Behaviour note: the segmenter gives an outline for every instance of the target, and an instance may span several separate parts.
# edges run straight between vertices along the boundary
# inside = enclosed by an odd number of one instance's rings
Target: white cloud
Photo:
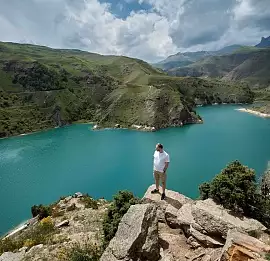
[[[235,43],[246,44],[256,44],[262,36],[270,36],[270,15],[269,0],[143,0],[126,0],[118,2],[118,8],[123,11],[126,4],[132,4],[136,1],[141,4],[146,3],[151,6],[150,10],[133,11],[124,20],[116,14],[112,14],[110,3],[101,3],[97,0],[8,0],[10,1],[0,0],[0,40],[21,42],[22,41],[63,48],[77,48],[97,53],[123,55],[141,58],[150,61],[155,61],[163,58],[178,51],[207,50],[220,48],[226,45]]]
[[[54,47],[78,48],[94,52],[105,54],[112,54],[132,56],[148,60],[152,60],[159,59],[168,55],[172,52],[176,51],[176,47],[173,43],[169,33],[170,28],[167,19],[156,13],[138,12],[133,12],[124,20],[111,13],[109,4],[102,4],[96,0],[79,0],[75,2],[70,0],[58,0],[52,5],[52,0],[26,0],[23,6],[20,0],[12,0],[10,4],[6,3],[0,6],[0,30],[1,40],[8,41],[19,41],[33,42]]]

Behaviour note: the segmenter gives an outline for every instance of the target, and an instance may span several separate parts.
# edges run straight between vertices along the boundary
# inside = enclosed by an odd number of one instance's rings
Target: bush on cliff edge
[[[216,202],[222,205],[227,208],[239,213],[242,213],[247,216],[254,218],[258,220],[268,227],[270,227],[270,211],[269,209],[270,203],[269,199],[260,193],[260,189],[257,184],[256,181],[255,171],[254,170],[242,165],[239,161],[232,161],[226,168],[222,170],[220,174],[216,175],[212,181],[204,183],[199,187],[201,199],[212,198]]]
[[[139,199],[135,197],[134,196],[131,192],[127,191],[121,191],[113,197],[113,201],[108,210],[103,222],[104,238],[104,248],[108,245],[109,241],[113,238],[117,230],[119,224],[121,220],[124,215],[128,210],[130,206],[139,203]]]

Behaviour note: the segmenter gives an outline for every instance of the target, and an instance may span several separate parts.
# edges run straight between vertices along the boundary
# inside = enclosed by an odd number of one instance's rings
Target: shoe
[[[151,191],[152,194],[159,193],[159,190],[155,189]]]
[[[161,198],[161,200],[164,200],[165,198],[165,193],[162,193]]]

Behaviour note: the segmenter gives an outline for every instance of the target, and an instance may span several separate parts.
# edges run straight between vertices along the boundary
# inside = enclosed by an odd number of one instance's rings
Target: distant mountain
[[[162,61],[156,64],[154,64],[154,67],[162,69],[166,71],[169,70],[173,68],[186,66],[195,62],[202,58],[212,55],[210,54],[212,53],[204,51],[200,51],[198,52],[190,52],[180,53],[180,52],[174,55],[169,56],[169,57]]]
[[[217,51],[210,52],[214,55],[224,55],[231,54],[236,51],[239,50],[239,49],[245,47],[242,45],[229,45],[231,46],[227,46]]]
[[[182,67],[187,66],[196,62],[203,58],[212,56],[216,56],[230,54],[239,49],[243,47],[242,45],[232,45],[223,48],[217,51],[207,51],[189,52],[179,53],[170,56],[164,60],[157,63],[153,65],[154,67],[162,69],[166,71],[167,71],[174,68],[178,68]]]
[[[235,81],[244,81],[254,85],[268,86],[270,83],[270,49],[266,48],[265,49],[261,49],[253,47],[246,47],[238,49],[240,50],[229,55],[219,56],[213,56],[207,57],[196,62],[188,66],[180,68],[175,68],[168,71],[169,75],[180,76],[206,77],[219,78],[223,78],[224,80]]]
[[[266,38],[262,37],[261,42],[254,47],[263,48],[270,47],[270,36]]]

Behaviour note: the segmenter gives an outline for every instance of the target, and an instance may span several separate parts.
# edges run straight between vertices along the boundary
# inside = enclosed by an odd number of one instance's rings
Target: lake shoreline
[[[270,118],[270,114],[263,113],[258,111],[244,108],[240,108],[235,110],[243,112],[245,112],[258,116],[262,118]]]
[[[65,127],[77,124],[88,125],[95,125],[91,128],[88,129],[94,131],[110,130],[114,130],[118,129],[124,130],[122,129],[144,132],[155,132],[160,130],[163,129],[174,127],[182,127],[186,125],[193,124],[202,124],[204,120],[199,120],[192,122],[188,122],[182,125],[174,125],[168,126],[164,128],[157,129],[154,127],[145,126],[141,125],[133,125],[129,127],[121,126],[116,126],[120,124],[117,124],[113,127],[98,126],[95,122],[80,120],[74,122],[70,124],[66,124],[62,126],[58,126],[50,128],[46,128],[41,130],[34,131],[32,132],[9,136],[0,138],[0,140],[4,140],[9,138],[13,138],[31,135],[46,131],[50,131],[51,130]]]
[[[17,138],[15,137],[19,138],[18,137],[26,136],[39,133],[46,131],[50,131],[51,130],[56,129],[67,126],[71,125],[72,124],[68,124],[66,125],[53,127],[51,128],[47,128],[39,130],[38,130],[31,132],[19,134],[5,137],[0,138],[0,140],[2,140],[10,138]]]
[[[0,140],[4,140],[4,139],[16,137],[25,136],[51,130],[76,124],[86,124],[93,125],[93,126],[92,130],[96,130],[115,129],[122,129],[135,130],[143,132],[155,132],[165,128],[176,127],[182,127],[186,125],[193,124],[203,124],[203,119],[192,122],[188,122],[183,124],[184,125],[173,125],[158,129],[154,127],[140,125],[136,125],[128,126],[130,127],[124,126],[116,127],[117,124],[114,126],[107,127],[103,126],[98,126],[97,123],[89,120],[82,119],[68,124],[64,124],[63,126],[57,126],[55,127],[38,130],[32,132],[13,135],[5,137],[1,137]],[[195,107],[196,108],[209,106],[224,105],[243,105],[243,103],[229,104],[231,103],[223,103],[221,104],[216,103],[212,104],[203,104],[199,105],[198,103]],[[94,126],[97,126],[97,128],[94,128]],[[266,117],[270,117],[270,114],[269,116]]]

